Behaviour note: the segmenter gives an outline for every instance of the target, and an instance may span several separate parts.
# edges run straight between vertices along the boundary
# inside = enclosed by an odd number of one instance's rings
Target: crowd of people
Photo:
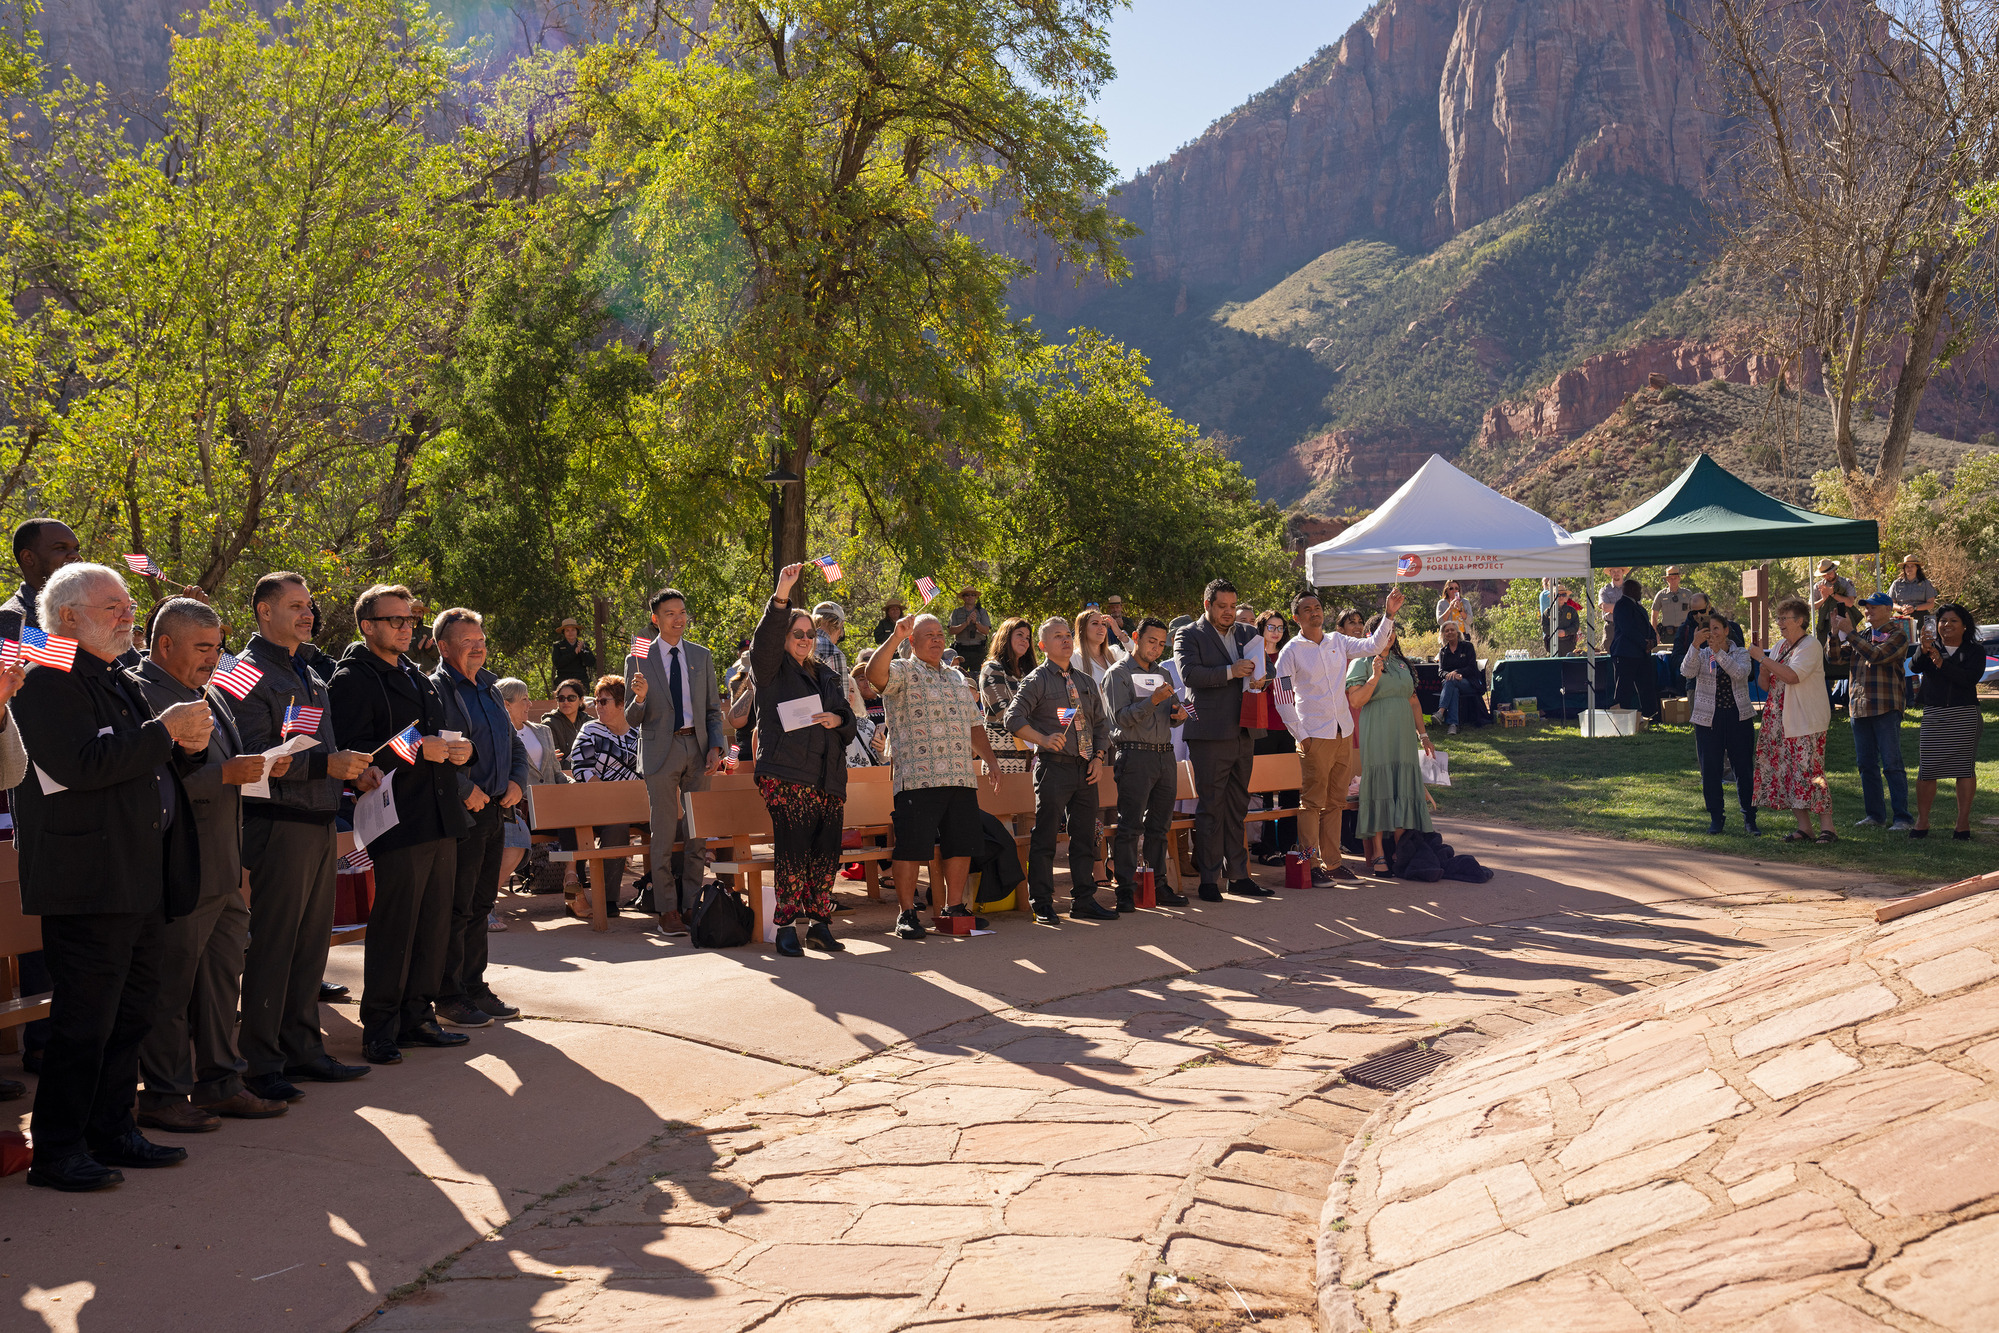
[[[1173,818],[1192,805],[1191,867],[1201,902],[1270,897],[1248,866],[1293,858],[1313,887],[1406,872],[1410,850],[1438,847],[1424,768],[1436,755],[1417,676],[1401,645],[1399,589],[1371,615],[1305,594],[1256,614],[1225,579],[1207,584],[1198,616],[1128,618],[1116,596],[1067,618],[992,620],[970,588],[947,618],[886,603],[871,644],[854,651],[840,604],[800,597],[809,566],[787,566],[726,669],[689,634],[688,598],[669,587],[649,599],[650,629],[614,673],[601,673],[574,620],[563,620],[551,652],[555,707],[536,720],[527,683],[491,672],[483,616],[458,606],[429,617],[406,585],[368,586],[352,602],[357,639],[332,656],[314,644],[321,612],[303,575],[274,570],[251,591],[252,634],[232,657],[222,617],[195,588],[159,600],[144,626],[124,573],[85,560],[70,528],[33,519],[14,535],[22,588],[0,608],[0,637],[35,644],[34,665],[0,669],[0,785],[11,789],[24,911],[41,919],[43,950],[22,960],[23,993],[53,992],[49,1018],[29,1027],[27,1062],[37,1071],[30,1184],[86,1192],[187,1156],[141,1132],[207,1133],[229,1119],[283,1116],[309,1083],[349,1081],[517,1014],[486,976],[496,895],[532,850],[522,803],[532,786],[643,781],[652,845],[675,847],[654,866],[642,905],[668,937],[684,937],[717,891],[706,847],[684,827],[682,798],[739,760],[748,765],[772,822],[777,953],[838,952],[832,891],[848,852],[844,807],[854,766],[889,765],[896,937],[922,939],[925,914],[979,919],[967,880],[987,838],[978,787],[1027,772],[1034,795],[1024,888],[1035,923],[1058,927],[1054,868],[1062,835],[1069,837],[1069,920],[1116,922],[1146,898],[1169,907],[1191,902],[1161,881]],[[1690,690],[1699,769],[1714,828],[1722,827],[1725,767],[1751,831],[1759,808],[1793,810],[1799,839],[1833,840],[1824,768],[1828,664],[1844,664],[1869,816],[1924,836],[1938,781],[1957,782],[1958,837],[1966,837],[1980,722],[1974,691],[1983,664],[1968,611],[1937,599],[1913,560],[1891,593],[1861,598],[1826,580],[1823,642],[1805,600],[1777,606],[1778,642],[1762,650],[1672,572],[1646,620],[1633,581],[1610,604],[1614,657],[1647,636],[1670,640]],[[330,932],[342,827],[352,827],[374,876],[360,995],[361,1065],[328,1054],[319,1021]],[[1454,582],[1439,601],[1438,725],[1483,723],[1485,675],[1470,641],[1472,610]],[[632,826],[596,827],[596,856],[577,861],[579,916],[593,893],[620,909]],[[1898,749],[1906,659],[1920,681],[1922,762],[1913,824]],[[1297,753],[1298,791],[1252,818],[1251,777],[1256,754]],[[1102,854],[1098,781],[1116,776],[1117,826]],[[1573,598],[1550,584],[1545,608],[1559,637]],[[1748,692],[1757,672],[1769,699],[1758,734]],[[920,891],[920,871],[936,858],[943,882]],[[410,656],[420,639],[437,657],[428,671]],[[1180,761],[1192,770],[1193,801],[1181,795]],[[1922,617],[1913,645],[1896,618]]]

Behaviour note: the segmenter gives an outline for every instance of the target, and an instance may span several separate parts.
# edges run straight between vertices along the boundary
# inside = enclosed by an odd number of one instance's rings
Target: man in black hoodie
[[[408,588],[398,585],[375,585],[358,597],[354,614],[363,639],[347,648],[329,686],[333,719],[342,734],[374,756],[367,776],[391,781],[397,821],[367,844],[377,882],[366,944],[361,1012],[364,1057],[373,1064],[395,1064],[407,1046],[449,1047],[467,1043],[464,1033],[446,1033],[436,1022],[432,1006],[445,963],[453,903],[457,841],[469,828],[455,769],[473,757],[470,741],[443,739],[444,705],[428,677],[406,655],[418,619]],[[412,727],[419,735],[409,758],[389,742]]]

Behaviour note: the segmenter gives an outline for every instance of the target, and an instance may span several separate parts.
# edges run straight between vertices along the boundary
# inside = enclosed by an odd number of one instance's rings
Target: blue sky
[[[1211,122],[1305,61],[1315,50],[1338,39],[1366,9],[1360,0],[1228,0],[1135,0],[1113,23],[1110,49],[1119,74],[1096,104],[1096,116],[1107,131],[1109,154],[1122,179],[1135,175],[1201,133]]]

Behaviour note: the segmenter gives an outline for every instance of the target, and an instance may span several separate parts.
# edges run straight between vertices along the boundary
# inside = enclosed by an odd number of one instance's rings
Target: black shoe
[[[350,1065],[339,1062],[327,1055],[323,1055],[316,1060],[304,1065],[288,1066],[284,1072],[288,1078],[333,1083],[349,1081],[364,1076],[369,1072],[367,1065]]]
[[[88,1155],[105,1167],[120,1168],[156,1168],[177,1165],[187,1159],[187,1149],[155,1144],[146,1139],[137,1129],[133,1129],[108,1144],[91,1146]]]
[[[1722,834],[1725,830],[1723,821],[1719,819],[1712,819],[1706,830],[1707,835],[1717,835]]]
[[[844,952],[846,946],[831,934],[829,922],[814,922],[807,931],[804,943],[807,947],[829,952]]]
[[[244,1087],[262,1099],[290,1102],[299,1101],[306,1093],[294,1085],[281,1074],[251,1075],[243,1079]]]
[[[1072,904],[1071,919],[1105,921],[1114,921],[1119,919],[1118,912],[1107,909],[1089,898]]]
[[[799,942],[795,927],[788,925],[777,929],[774,944],[775,949],[778,954],[785,957],[802,957],[804,952]]]
[[[40,1048],[31,1048],[22,1053],[22,1067],[25,1072],[39,1074],[42,1068],[43,1052]]]
[[[16,1100],[26,1095],[28,1086],[16,1080],[0,1078],[0,1101]]]
[[[496,1020],[504,1020],[518,1017],[521,1011],[518,1007],[509,1005],[499,999],[489,991],[474,998],[474,1003],[479,1010]]]
[[[1060,922],[1053,910],[1052,906],[1036,906],[1032,909],[1034,922],[1041,925],[1053,927],[1059,926]]]
[[[438,1023],[448,1023],[455,1027],[470,1028],[480,1028],[490,1025],[493,1018],[467,1000],[459,999],[439,1003],[434,1007]]]
[[[1971,840],[1972,835],[1970,830],[1953,830],[1951,835],[1953,840],[1963,841],[1967,841]]]
[[[1199,885],[1198,896],[1203,902],[1219,902],[1223,901],[1222,891],[1218,886],[1207,883]]]
[[[973,917],[975,931],[989,929],[989,920],[981,916],[975,916],[964,905],[960,904],[946,909],[941,915],[952,917]]]
[[[1156,905],[1178,907],[1188,905],[1190,900],[1184,895],[1170,889],[1159,889],[1155,891]]]
[[[1265,853],[1258,855],[1257,859],[1260,864],[1267,867],[1281,866],[1285,864],[1286,858],[1284,853],[1279,852],[1275,853]]]
[[[27,1173],[27,1184],[67,1192],[89,1192],[122,1183],[123,1177],[120,1171],[106,1167],[88,1153],[80,1151],[54,1161],[34,1161]]]
[[[1744,830],[1746,835],[1752,837],[1762,837],[1755,813],[1751,811],[1744,814]]]
[[[401,1047],[419,1046],[439,1048],[460,1046],[469,1043],[469,1037],[462,1033],[445,1031],[433,1020],[398,1034],[396,1044]]]
[[[1115,908],[1121,914],[1133,912],[1137,910],[1134,891],[1120,889],[1115,892]]]
[[[321,1002],[337,1002],[346,998],[349,994],[349,987],[340,984],[322,981],[320,985],[319,998]]]
[[[916,907],[899,912],[893,932],[897,938],[911,941],[923,939],[927,932],[921,921]]]
[[[1243,878],[1229,882],[1226,891],[1230,894],[1247,897],[1264,898],[1275,896],[1275,891],[1259,886],[1253,879]]]
[[[400,1063],[403,1058],[399,1047],[393,1042],[385,1040],[374,1040],[363,1043],[363,1057],[372,1064],[391,1065]]]

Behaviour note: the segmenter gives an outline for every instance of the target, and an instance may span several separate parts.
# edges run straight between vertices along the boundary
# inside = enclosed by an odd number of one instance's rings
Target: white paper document
[[[297,754],[313,748],[318,744],[317,737],[310,735],[297,735],[278,746],[261,752],[262,766],[259,779],[242,787],[242,795],[267,799],[271,796],[270,779],[273,761],[279,758]]]
[[[454,731],[439,729],[438,735],[444,740],[448,742],[455,742],[463,739],[462,733]]]
[[[1134,673],[1131,677],[1131,683],[1135,692],[1139,695],[1148,695],[1166,682],[1166,678],[1160,674]]]
[[[45,795],[50,795],[68,790],[65,785],[55,782],[39,764],[32,764],[33,770],[39,782],[41,791]]]
[[[820,698],[815,695],[778,702],[777,709],[779,718],[785,731],[791,731],[814,725],[813,718],[823,710]]]
[[[386,777],[375,790],[358,796],[355,804],[353,830],[357,845],[364,847],[397,824],[399,820],[394,798],[392,781]]]
[[[1426,785],[1451,786],[1447,751],[1438,750],[1431,754],[1419,754],[1419,761],[1422,779]]]

